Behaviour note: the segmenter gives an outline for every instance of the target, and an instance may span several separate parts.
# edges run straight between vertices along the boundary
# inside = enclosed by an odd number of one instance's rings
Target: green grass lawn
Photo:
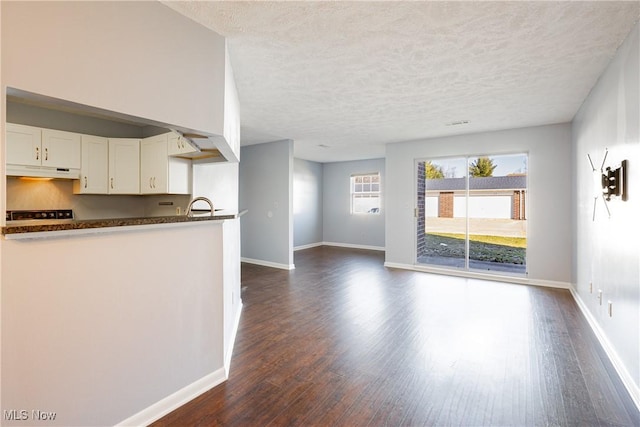
[[[524,265],[526,253],[526,238],[518,238],[494,236],[470,235],[469,252],[469,258],[473,260]],[[426,256],[433,256],[463,258],[465,257],[465,242],[464,235],[460,234],[434,233],[426,233]]]
[[[469,236],[471,242],[475,242],[486,243],[519,248],[526,248],[527,238],[509,237],[486,235],[473,235],[473,234]],[[446,237],[457,239],[465,240],[465,234],[443,233],[426,233],[430,235]]]

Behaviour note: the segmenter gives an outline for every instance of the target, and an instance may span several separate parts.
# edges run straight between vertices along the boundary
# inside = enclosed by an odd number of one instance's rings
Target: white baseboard
[[[322,245],[347,248],[360,249],[380,251],[385,251],[385,247],[366,245],[353,244],[333,242],[322,242]]]
[[[571,289],[571,283],[565,282],[555,281],[536,279],[528,279],[529,281],[527,284],[544,287],[556,288],[563,289]]]
[[[600,326],[597,320],[589,310],[584,302],[572,286],[570,290],[573,297],[581,311],[608,357],[630,395],[638,410],[640,411],[640,385],[635,383],[633,376],[629,373],[613,346],[608,339],[605,333]]]
[[[317,242],[315,243],[297,246],[292,250],[296,251],[301,250],[308,249],[321,246],[323,245],[323,242]]]
[[[529,278],[512,275],[506,275],[490,274],[478,272],[448,269],[427,266],[389,262],[385,262],[384,266],[388,268],[394,268],[436,274],[446,275],[474,279],[494,281],[518,284],[546,287],[565,289],[570,289],[572,284],[565,282],[553,281]]]
[[[135,426],[146,426],[152,423],[200,395],[223,382],[227,379],[224,368],[220,368],[213,372],[170,395],[117,424],[116,427]]]
[[[230,346],[227,350],[227,355],[226,353],[224,363],[225,371],[225,377],[228,378],[230,374],[230,368],[232,355],[236,337],[238,329],[243,306],[242,301],[240,301],[239,305],[234,321],[234,325],[231,338],[230,336]]]
[[[254,259],[242,257],[240,262],[243,262],[258,265],[275,268],[287,270],[291,270],[295,269],[295,264],[286,264],[276,263],[268,261]]]

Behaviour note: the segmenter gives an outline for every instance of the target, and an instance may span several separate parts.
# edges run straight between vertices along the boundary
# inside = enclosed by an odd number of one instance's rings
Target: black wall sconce
[[[605,154],[600,169],[600,177],[601,195],[609,217],[611,217],[611,213],[607,202],[611,201],[613,197],[620,197],[623,202],[628,200],[627,176],[628,174],[628,160],[623,160],[619,167],[604,167],[609,150],[605,149]],[[593,221],[595,221],[596,215],[596,209],[597,201],[600,195],[594,197],[593,216]],[[590,155],[587,154],[593,172],[597,172]]]
[[[612,196],[621,197],[622,201],[627,201],[628,194],[626,190],[627,184],[627,160],[623,160],[618,168],[607,167],[602,173],[602,183],[603,195],[607,201],[610,201]]]

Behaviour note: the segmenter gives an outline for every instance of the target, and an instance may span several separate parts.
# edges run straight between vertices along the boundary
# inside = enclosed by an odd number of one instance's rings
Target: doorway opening
[[[504,155],[491,155],[422,159],[417,162],[417,263],[440,268],[473,271],[489,272],[493,274],[526,275],[527,219],[528,202],[527,179],[527,153]]]

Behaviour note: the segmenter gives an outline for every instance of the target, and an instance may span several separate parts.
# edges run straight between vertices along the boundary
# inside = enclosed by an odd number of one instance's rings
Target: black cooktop
[[[73,211],[70,209],[63,209],[61,210],[14,210],[6,212],[6,221],[31,220],[49,220],[62,219],[73,220]]]

